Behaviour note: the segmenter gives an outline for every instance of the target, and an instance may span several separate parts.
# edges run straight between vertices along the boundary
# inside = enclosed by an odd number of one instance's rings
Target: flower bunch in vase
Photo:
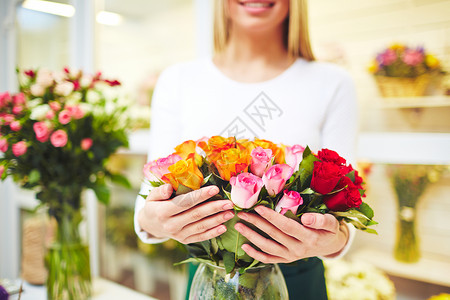
[[[301,214],[309,212],[333,214],[337,219],[352,223],[359,229],[375,233],[369,226],[377,223],[373,219],[373,210],[361,200],[364,194],[363,181],[356,170],[334,151],[325,148],[314,154],[307,146],[295,145],[291,146],[279,145],[267,140],[237,140],[232,137],[213,136],[196,141],[189,140],[176,147],[175,152],[168,156],[146,164],[143,170],[145,177],[153,187],[168,183],[174,188],[174,196],[196,190],[203,186],[214,185],[219,187],[220,193],[211,199],[230,199],[234,204],[235,213],[242,211],[253,213],[256,206],[266,206],[300,223]],[[283,299],[287,298],[284,281],[277,266],[260,262],[248,256],[240,246],[251,243],[234,228],[236,222],[245,222],[236,217],[226,222],[227,231],[218,237],[199,243],[186,245],[192,257],[184,262],[193,261],[204,263],[197,271],[191,290],[191,299],[208,299],[224,297],[230,299],[257,299],[266,297],[270,299]],[[261,232],[249,223],[245,223],[256,231]]]
[[[440,62],[434,55],[427,53],[423,47],[412,48],[401,44],[393,44],[378,54],[369,67],[369,72],[374,75],[382,96],[387,97],[397,97],[422,96],[427,88],[431,79],[442,73]]]
[[[110,198],[106,180],[112,180],[128,185],[127,180],[121,175],[110,172],[106,167],[108,158],[121,147],[128,147],[126,104],[120,102],[111,89],[120,85],[119,81],[106,79],[99,73],[93,75],[85,74],[81,71],[73,71],[65,68],[60,72],[53,72],[45,69],[18,71],[20,92],[15,94],[4,92],[0,96],[0,175],[3,180],[10,175],[22,188],[34,190],[39,201],[48,208],[48,213],[56,226],[54,235],[55,239],[50,249],[46,261],[49,272],[47,283],[49,298],[68,299],[84,299],[90,294],[90,278],[88,250],[81,237],[78,226],[83,219],[81,212],[81,196],[84,189],[93,189],[101,202],[107,203]]]

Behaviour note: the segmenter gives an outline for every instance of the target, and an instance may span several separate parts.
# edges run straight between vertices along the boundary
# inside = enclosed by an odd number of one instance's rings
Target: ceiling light
[[[123,18],[120,14],[109,12],[104,11],[100,11],[97,15],[96,17],[96,21],[99,23],[104,25],[115,26],[119,25],[123,20]]]
[[[25,0],[22,5],[23,8],[51,14],[67,17],[72,17],[75,13],[75,8],[71,5],[41,0]]]

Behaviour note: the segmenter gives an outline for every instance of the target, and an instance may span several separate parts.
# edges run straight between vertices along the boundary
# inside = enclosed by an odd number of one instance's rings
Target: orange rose
[[[205,141],[200,141],[198,144],[199,147],[203,149],[208,157],[211,161],[215,161],[220,158],[220,153],[225,150],[232,148],[235,148],[236,142],[235,138],[231,137],[227,138],[219,136],[212,136],[207,142]]]
[[[196,149],[197,145],[195,141],[191,140],[188,140],[179,145],[175,147],[175,151],[177,152],[173,153],[181,156],[183,160],[187,160],[189,158],[194,158],[197,165],[197,166],[201,166],[203,162],[203,160],[201,156],[197,153],[196,154]]]
[[[196,164],[192,158],[185,160],[181,160],[174,164],[167,169],[171,172],[165,175],[161,178],[166,182],[171,184],[176,191],[180,184],[195,190],[199,189],[203,180],[203,175]]]
[[[272,150],[272,154],[275,158],[275,162],[278,164],[283,164],[285,161],[285,154],[283,149],[272,142],[267,140],[259,139],[255,139],[254,141],[254,145],[262,147],[264,149],[268,149]]]
[[[216,167],[222,179],[229,181],[231,177],[243,172],[247,172],[251,157],[245,149],[242,151],[238,148],[231,148],[221,152],[217,160],[212,161]]]

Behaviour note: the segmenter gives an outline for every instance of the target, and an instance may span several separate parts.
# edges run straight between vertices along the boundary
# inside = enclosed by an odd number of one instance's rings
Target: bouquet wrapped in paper
[[[302,214],[312,212],[325,214],[330,213],[340,220],[351,223],[357,228],[368,232],[375,233],[369,226],[377,223],[373,219],[373,210],[361,199],[364,195],[363,181],[356,170],[334,151],[322,148],[316,155],[306,146],[297,145],[289,146],[276,144],[270,141],[258,139],[252,140],[237,140],[232,137],[213,136],[196,141],[190,140],[178,145],[173,153],[166,157],[147,163],[143,170],[146,179],[154,187],[168,183],[172,185],[174,192],[173,196],[183,194],[210,185],[218,186],[220,190],[219,194],[208,200],[229,199],[234,203],[234,210],[236,214],[241,211],[253,213],[255,206],[263,205],[299,222]],[[203,242],[188,244],[187,247],[192,257],[187,261],[196,261],[223,266],[227,273],[238,271],[242,273],[250,268],[262,265],[259,261],[255,260],[245,253],[241,246],[250,242],[233,227],[238,222],[245,222],[236,216],[232,219],[226,222],[227,231],[219,236]],[[252,224],[245,224],[259,232]]]

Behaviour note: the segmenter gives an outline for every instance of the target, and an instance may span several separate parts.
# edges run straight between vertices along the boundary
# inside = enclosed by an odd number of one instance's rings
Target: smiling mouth
[[[274,3],[270,2],[240,2],[240,5],[247,7],[256,8],[264,8],[273,7],[274,5]]]

